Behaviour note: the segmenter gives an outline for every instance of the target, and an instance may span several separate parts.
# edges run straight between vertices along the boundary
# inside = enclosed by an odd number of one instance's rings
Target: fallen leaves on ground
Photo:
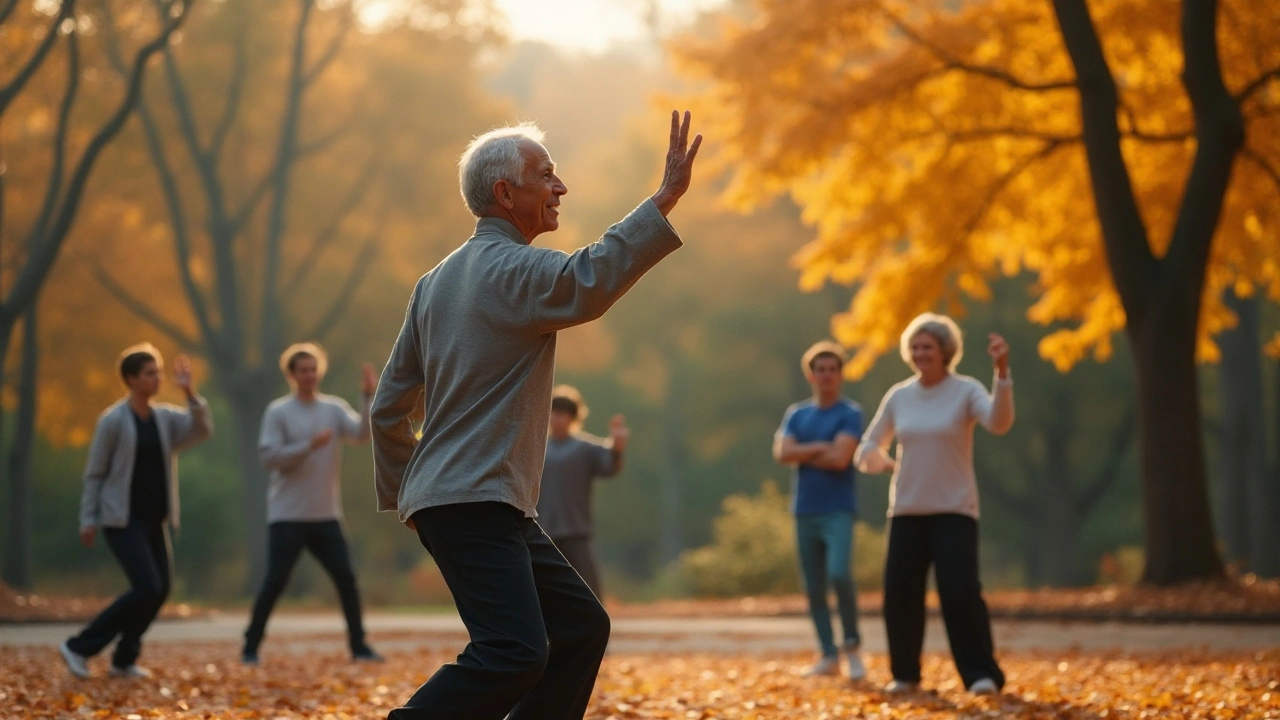
[[[1039,718],[1061,720],[1108,718],[1280,718],[1280,651],[1209,653],[1187,651],[1159,654],[1013,653],[1000,658],[1010,680],[1003,695],[975,697],[963,691],[948,656],[926,655],[924,692],[890,697],[875,688],[889,678],[884,656],[867,657],[871,682],[854,683],[838,678],[802,678],[806,655],[611,655],[605,661],[587,717],[593,720],[648,718],[707,720],[715,718],[749,720],[867,718]],[[384,665],[353,664],[338,652],[319,652],[308,643],[279,643],[256,670],[239,665],[233,643],[151,644],[142,656],[156,676],[143,682],[101,678],[84,681],[69,678],[52,648],[7,648],[0,655],[0,718],[227,718],[232,719],[317,718],[328,720],[383,718],[450,656],[440,652],[390,652]],[[95,659],[95,672],[103,673],[105,661]]]
[[[85,598],[52,596],[18,591],[0,582],[0,622],[78,622],[90,619],[112,602],[114,598]],[[167,603],[162,610],[161,617],[168,618],[192,617],[200,614],[198,610],[185,603]]]
[[[1108,586],[1085,588],[1055,588],[987,591],[984,595],[993,617],[1093,620],[1206,621],[1280,622],[1280,579],[1265,580],[1248,575],[1241,579],[1196,583],[1169,588]],[[669,600],[652,603],[610,605],[610,615],[630,617],[702,617],[807,615],[807,601],[803,594],[716,599]],[[858,606],[863,613],[880,613],[883,595],[878,593],[861,593]],[[938,605],[937,593],[929,593],[929,606],[936,610]]]

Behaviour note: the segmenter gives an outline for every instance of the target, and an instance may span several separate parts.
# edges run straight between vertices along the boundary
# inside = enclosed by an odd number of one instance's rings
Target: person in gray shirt
[[[356,413],[344,399],[319,392],[319,385],[327,370],[327,354],[318,344],[308,342],[291,345],[281,356],[281,369],[294,392],[270,403],[261,422],[259,449],[260,459],[271,472],[268,488],[268,565],[263,585],[256,598],[242,653],[242,662],[253,667],[259,664],[259,647],[270,615],[304,549],[309,550],[331,577],[338,592],[348,628],[349,644],[353,659],[360,661],[382,661],[365,640],[359,596],[347,542],[340,523],[342,515],[340,478],[342,441],[361,443],[369,441],[369,409],[376,382],[375,370],[367,363],[363,366],[361,413]]]
[[[593,545],[594,525],[592,517],[593,484],[596,479],[615,477],[621,470],[630,432],[622,415],[615,415],[611,420],[610,440],[605,441],[580,430],[589,412],[579,392],[571,386],[561,385],[553,391],[548,440],[537,509],[539,525],[600,600],[604,597]]]
[[[550,411],[557,331],[599,318],[652,267],[682,244],[666,217],[688,188],[701,135],[689,142],[690,116],[673,113],[664,176],[659,190],[595,242],[570,254],[532,245],[537,235],[557,229],[560,201],[567,191],[535,125],[528,124],[491,131],[474,139],[459,161],[461,194],[477,222],[474,235],[418,281],[377,389],[371,414],[378,510],[397,513],[432,556],[452,594],[471,641],[455,662],[444,665],[401,707],[390,712],[391,720],[531,720],[583,718],[609,636],[609,618],[600,603],[535,521]]]

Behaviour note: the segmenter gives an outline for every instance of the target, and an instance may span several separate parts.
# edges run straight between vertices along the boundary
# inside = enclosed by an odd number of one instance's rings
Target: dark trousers
[[[304,549],[309,550],[329,575],[337,589],[348,628],[350,647],[353,653],[366,648],[360,601],[347,543],[338,520],[321,521],[280,521],[269,524],[269,549],[268,566],[264,583],[255,601],[250,625],[245,634],[245,652],[256,653],[265,633],[266,624],[275,605],[286,586],[292,571]]]
[[[610,625],[606,612],[591,591],[533,519],[525,518],[520,510],[502,503],[487,502],[449,505],[420,510],[412,516],[420,541],[433,557],[452,594],[471,641],[454,662],[442,666],[411,698],[387,717],[392,720],[570,720],[584,716],[608,640]]]
[[[978,525],[976,519],[959,514],[892,517],[890,524],[884,586],[884,612],[893,678],[901,681],[920,682],[920,662],[925,630],[925,598],[929,566],[933,563],[941,608],[954,661],[966,687],[983,678],[989,678],[1002,688],[1006,679],[995,659],[988,609],[982,597],[978,563]]]
[[[142,636],[158,614],[170,591],[171,585],[171,570],[168,537],[162,522],[130,523],[126,528],[104,528],[103,534],[109,548],[123,569],[130,583],[130,588],[97,616],[81,633],[66,642],[72,651],[87,657],[96,655],[119,636],[112,660],[113,667],[125,668],[135,663],[140,654]]]
[[[574,537],[556,538],[552,541],[573,568],[577,571],[596,597],[603,602],[603,590],[591,536],[576,536]]]

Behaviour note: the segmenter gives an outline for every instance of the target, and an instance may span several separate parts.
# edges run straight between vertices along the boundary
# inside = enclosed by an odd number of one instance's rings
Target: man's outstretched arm
[[[417,442],[414,433],[414,419],[421,414],[424,377],[420,354],[421,350],[417,328],[417,307],[421,285],[420,281],[411,298],[403,324],[377,386],[370,411],[370,422],[375,470],[375,486],[379,511],[397,511],[400,489]]]

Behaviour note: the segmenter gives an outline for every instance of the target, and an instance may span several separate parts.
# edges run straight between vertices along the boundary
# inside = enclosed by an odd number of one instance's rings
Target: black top
[[[168,515],[167,488],[167,477],[161,441],[154,412],[145,420],[133,413],[137,437],[136,454],[131,486],[130,507],[130,522],[161,523]]]

